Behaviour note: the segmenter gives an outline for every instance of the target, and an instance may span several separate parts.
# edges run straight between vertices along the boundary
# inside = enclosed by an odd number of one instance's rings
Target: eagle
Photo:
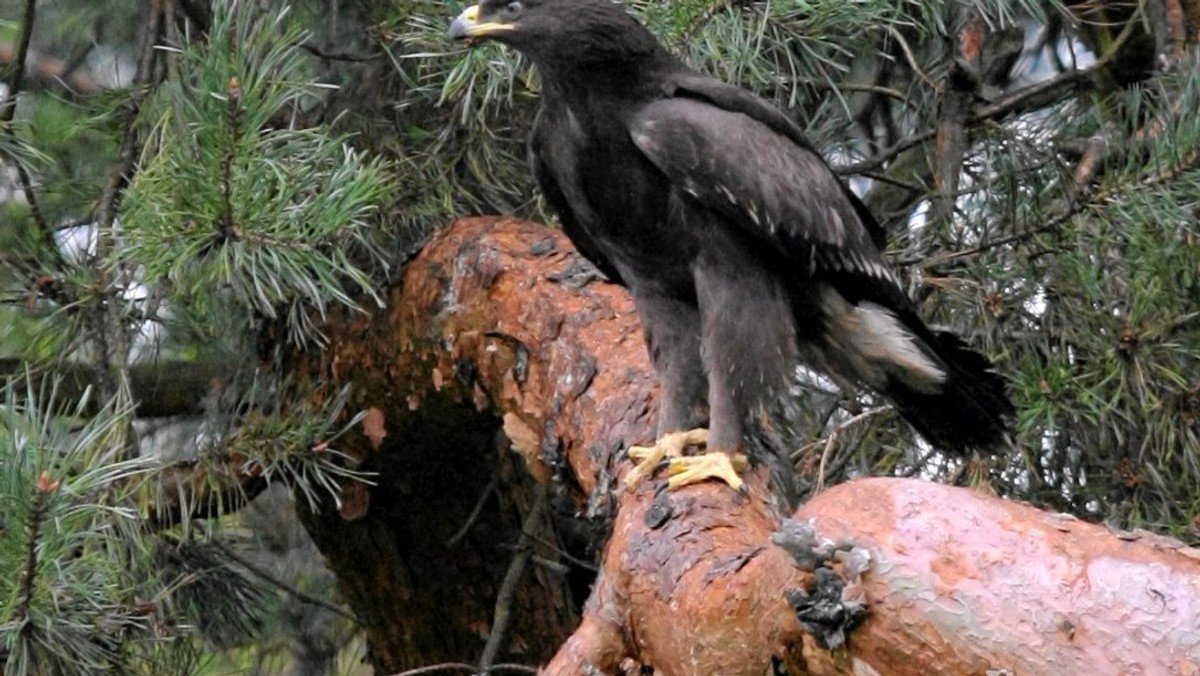
[[[866,387],[886,396],[909,423],[933,446],[960,454],[1008,443],[1008,421],[1014,411],[1001,378],[986,359],[949,332],[932,330],[921,320],[895,272],[884,262],[885,233],[860,200],[836,175],[791,117],[755,94],[689,68],[623,7],[609,0],[486,0],[463,11],[449,27],[452,40],[492,40],[516,49],[534,64],[541,82],[540,106],[530,137],[533,170],[544,196],[578,250],[631,293],[661,389],[657,443],[628,450],[642,461],[627,481],[640,481],[670,455],[671,488],[714,477],[738,488],[747,440],[770,403],[787,395],[798,364],[806,364],[845,388]],[[707,445],[706,454],[684,458],[682,451],[690,445]],[[765,458],[774,473],[787,458]]]

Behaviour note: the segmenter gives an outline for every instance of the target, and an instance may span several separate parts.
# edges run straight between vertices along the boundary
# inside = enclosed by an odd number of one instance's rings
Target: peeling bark
[[[409,267],[384,313],[331,326],[332,343],[316,369],[318,377],[354,384],[359,405],[373,410],[363,434],[344,447],[380,475],[349,513],[331,503],[300,511],[367,632],[376,668],[387,673],[442,661],[477,662],[494,627],[501,582],[512,569],[514,543],[536,541],[535,558],[563,563],[582,555],[568,529],[610,533],[581,619],[571,611],[578,588],[548,568],[534,566],[514,595],[499,655],[506,661],[547,662],[545,674],[628,673],[646,665],[659,674],[983,674],[997,668],[1023,674],[1090,673],[1200,673],[1200,564],[1177,547],[1154,537],[1121,538],[1097,526],[961,489],[912,480],[866,479],[836,487],[809,501],[794,517],[814,524],[822,537],[852,540],[871,553],[871,568],[847,589],[866,599],[870,614],[843,650],[827,652],[802,630],[783,592],[807,587],[812,576],[769,539],[782,519],[760,467],[748,476],[748,496],[712,482],[664,493],[662,472],[628,492],[612,488],[631,468],[619,450],[652,439],[656,389],[631,302],[622,289],[595,279],[559,232],[514,220],[482,218],[460,221],[435,238]],[[548,487],[560,519],[540,525],[526,523],[536,482]],[[476,509],[495,476],[496,500]],[[492,435],[502,429],[513,452],[496,447]]]
[[[408,267],[382,315],[358,316],[326,329],[331,341],[313,375],[334,383],[352,383],[359,408],[373,410],[370,429],[340,448],[363,459],[363,468],[379,472],[378,486],[358,490],[354,520],[346,520],[332,502],[310,512],[301,504],[303,520],[339,578],[343,593],[366,627],[376,668],[384,674],[446,661],[478,663],[495,625],[495,602],[517,552],[535,481],[550,485],[550,514],[535,535],[535,560],[516,592],[499,661],[535,663],[546,660],[578,624],[578,611],[593,574],[571,559],[592,559],[613,512],[611,488],[619,448],[652,440],[655,386],[631,301],[619,286],[594,281],[595,273],[556,230],[511,220],[468,219],[437,236]],[[492,439],[501,430],[508,442],[499,449]],[[488,484],[498,477],[494,496],[486,497]],[[544,562],[568,567],[564,574]]]
[[[862,580],[871,616],[851,638],[851,656],[884,674],[983,674],[996,669],[1015,674],[1198,674],[1200,665],[1200,564],[1194,551],[1152,534],[1117,536],[1101,526],[963,489],[912,480],[875,478],[845,483],[808,502],[796,516],[812,520],[823,537],[850,538],[873,554],[872,567]]]
[[[788,674],[969,674],[1200,673],[1200,562],[1195,551],[1151,534],[1118,537],[1102,527],[964,489],[914,480],[875,478],[842,484],[809,501],[795,517],[814,524],[823,538],[849,540],[871,552],[871,568],[855,585],[869,606],[869,619],[851,635],[848,649],[834,653],[820,649],[810,636],[802,635],[786,604],[778,603],[781,590],[808,582],[787,556],[767,542],[772,523],[766,512],[740,508],[714,484],[680,492],[680,522],[658,534],[638,526],[642,502],[634,501],[628,517],[617,520],[634,534],[617,532],[610,543],[601,579],[583,625],[545,670],[549,674],[584,674],[586,663],[610,674],[625,655],[650,664],[661,674],[765,674],[776,664],[786,665]],[[726,518],[737,532],[707,538],[694,536]],[[671,566],[692,556],[703,559],[678,576]],[[642,563],[661,550],[658,568]],[[705,513],[729,508],[728,518]],[[732,563],[744,555],[745,566]]]

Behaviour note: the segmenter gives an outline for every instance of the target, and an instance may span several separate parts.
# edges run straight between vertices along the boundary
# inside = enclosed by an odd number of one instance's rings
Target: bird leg
[[[747,457],[739,453],[731,455],[721,451],[713,451],[697,456],[684,456],[683,452],[686,447],[707,445],[708,430],[700,428],[691,430],[667,433],[658,439],[653,446],[632,446],[627,451],[630,458],[638,462],[625,481],[627,488],[633,488],[641,481],[652,474],[663,459],[668,457],[668,489],[673,490],[711,478],[723,481],[736,490],[742,490],[743,482],[738,473],[747,467]]]

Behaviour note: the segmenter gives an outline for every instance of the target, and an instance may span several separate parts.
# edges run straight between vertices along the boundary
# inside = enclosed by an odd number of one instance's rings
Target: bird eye
[[[512,0],[514,1],[508,3],[505,8],[506,13],[511,14],[515,14],[520,12],[522,8],[522,3],[516,0]]]

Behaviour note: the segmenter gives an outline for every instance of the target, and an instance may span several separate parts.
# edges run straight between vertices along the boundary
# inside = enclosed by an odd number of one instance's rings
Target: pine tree
[[[138,28],[132,81],[74,106],[40,90],[27,95],[13,75],[5,104],[5,159],[16,168],[24,202],[9,201],[14,256],[4,261],[14,329],[5,342],[21,364],[7,381],[0,434],[6,523],[1,540],[9,589],[1,626],[5,673],[194,672],[203,665],[200,648],[232,649],[259,635],[276,588],[262,589],[272,578],[230,548],[246,539],[235,525],[193,520],[234,510],[270,483],[288,486],[304,501],[342,492],[338,482],[367,480],[335,447],[339,432],[359,419],[343,413],[346,393],[300,384],[275,367],[285,346],[299,350],[323,344],[320,322],[335,307],[358,312],[381,303],[372,274],[386,274],[386,263],[367,240],[391,181],[386,162],[371,158],[307,116],[328,86],[316,80],[301,46],[308,36],[286,6],[268,9],[246,2],[216,2],[204,30],[192,35],[174,3],[152,2],[125,18]],[[155,383],[184,376],[175,406],[152,414]],[[176,450],[154,440],[154,418],[191,413],[195,422],[175,421]],[[17,44],[26,51],[39,5],[24,5]],[[46,139],[53,129],[72,137],[44,155],[24,139]],[[46,14],[99,22],[101,15],[77,16],[62,2]],[[32,65],[24,50],[9,73]],[[83,158],[89,143],[108,157]],[[278,338],[276,347],[255,340],[270,333]],[[295,599],[304,593],[274,580]]]
[[[429,375],[354,372],[350,389],[320,381],[379,327],[407,261],[431,235],[464,214],[504,214],[550,222],[526,165],[524,143],[536,106],[538,81],[526,62],[499,47],[462,50],[444,37],[458,7],[430,2],[146,0],[140,3],[6,0],[0,133],[4,218],[0,220],[0,356],[8,381],[0,411],[0,586],[4,673],[119,671],[194,673],[204,650],[240,645],[262,632],[271,603],[253,563],[230,556],[243,534],[233,513],[270,484],[286,485],[358,614],[379,669],[478,658],[435,643],[438,625],[463,642],[491,624],[494,598],[472,599],[474,609],[403,605],[408,588],[373,588],[369,575],[406,545],[402,534],[488,503],[490,537],[467,544],[455,565],[414,555],[400,577],[454,571],[466,585],[493,592],[532,512],[567,554],[594,562],[605,521],[578,516],[569,480],[547,499],[507,454],[424,513],[399,497],[433,450],[490,443],[496,417],[446,404],[447,445],[400,440],[394,428],[377,456],[362,416],[398,381]],[[881,402],[799,373],[794,400],[777,423],[793,440],[797,470],[810,489],[862,475],[898,475],[988,486],[1000,494],[1124,529],[1142,527],[1194,540],[1200,513],[1200,148],[1197,2],[1188,0],[1135,3],[866,1],[750,2],[637,0],[630,8],[690,64],[771,98],[794,117],[889,230],[889,252],[925,315],[967,336],[1007,376],[1018,411],[1016,454],[957,461],[930,449]],[[544,621],[551,647],[573,628],[590,573],[575,565],[547,597],[568,606]],[[340,515],[362,509],[368,495],[376,530]],[[549,657],[539,645],[503,654],[526,663]],[[388,633],[400,626],[429,640],[418,650]],[[157,422],[156,404],[192,423]],[[412,617],[363,612],[372,603]]]

